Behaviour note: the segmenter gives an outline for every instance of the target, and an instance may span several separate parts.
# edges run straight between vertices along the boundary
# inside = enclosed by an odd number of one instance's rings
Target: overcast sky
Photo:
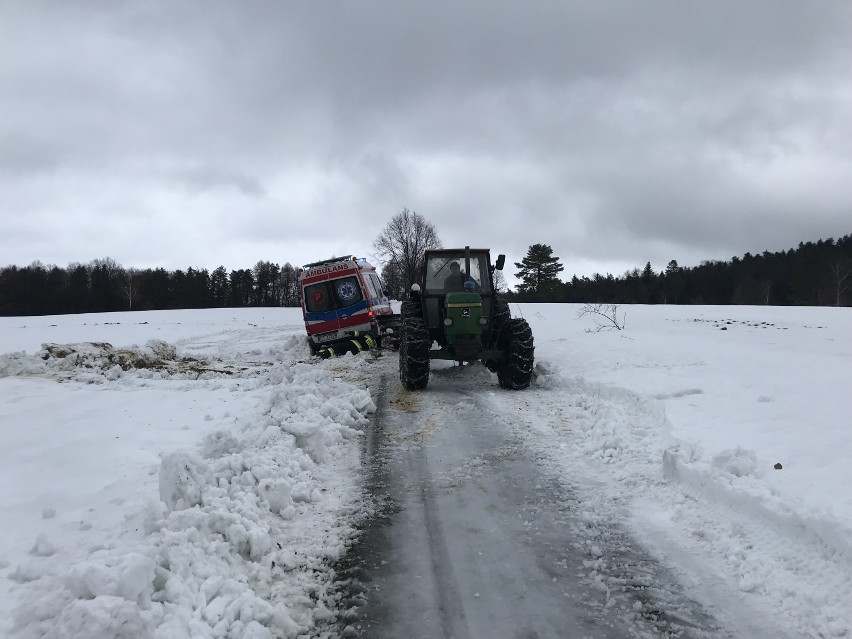
[[[518,262],[532,243],[550,244],[570,274],[620,273],[649,261],[659,271],[673,258],[683,266],[852,233],[852,2],[767,0],[703,1],[371,1],[72,1],[4,0],[0,4],[0,265],[59,264],[109,256],[127,267],[251,267],[260,259],[297,265],[338,254],[372,255],[372,242],[391,217],[406,206],[434,223],[445,246],[483,245]]]

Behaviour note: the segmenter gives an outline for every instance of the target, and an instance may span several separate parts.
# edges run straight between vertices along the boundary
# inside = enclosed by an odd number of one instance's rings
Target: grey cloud
[[[37,247],[0,243],[2,253],[14,256],[46,251],[43,260],[86,259],[112,251],[119,261],[144,258],[139,241],[123,241],[119,229],[147,218],[150,232],[162,236],[189,228],[196,236],[193,260],[219,262],[222,242],[246,252],[245,265],[265,256],[249,254],[279,236],[282,259],[311,261],[318,229],[360,229],[350,250],[369,246],[384,221],[405,206],[432,218],[446,244],[487,242],[519,258],[533,242],[550,242],[567,263],[687,262],[768,248],[779,249],[817,236],[849,233],[845,186],[852,178],[846,143],[852,131],[852,100],[847,87],[852,4],[756,0],[752,2],[448,2],[401,3],[386,0],[351,3],[206,2],[11,2],[0,7],[0,219],[0,235],[25,234],[26,222],[6,223],[13,211],[49,226],[50,216],[74,211],[82,228],[112,227],[109,236],[67,234]]]
[[[266,196],[266,190],[259,180],[236,169],[213,165],[199,165],[176,171],[178,181],[186,185],[194,190],[205,191],[227,188],[234,188],[243,195],[256,198]]]

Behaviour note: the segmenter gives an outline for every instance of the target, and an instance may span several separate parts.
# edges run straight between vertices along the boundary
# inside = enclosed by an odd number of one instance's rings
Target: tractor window
[[[319,283],[310,285],[304,288],[304,293],[305,307],[308,312],[323,312],[331,310],[332,306],[328,290],[328,286],[326,282]]]
[[[451,276],[454,270],[453,263],[459,265],[459,273],[466,279],[473,279],[476,283],[476,292],[490,292],[490,279],[488,271],[488,259],[486,254],[470,254],[470,273],[465,273],[465,255],[462,253],[457,255],[447,254],[434,255],[430,256],[426,266],[426,293],[447,293],[445,286],[450,286],[454,280]],[[458,286],[453,289],[459,290]]]

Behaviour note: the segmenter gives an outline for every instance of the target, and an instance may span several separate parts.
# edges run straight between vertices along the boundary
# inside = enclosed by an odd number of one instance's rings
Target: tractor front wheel
[[[530,384],[534,363],[534,344],[531,330],[525,319],[519,318],[508,319],[500,335],[500,346],[504,356],[498,367],[497,373],[500,386],[507,389],[518,390],[527,388]]]

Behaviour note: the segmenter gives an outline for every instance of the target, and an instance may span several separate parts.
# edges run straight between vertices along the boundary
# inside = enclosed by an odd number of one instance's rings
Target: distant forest
[[[516,301],[557,302],[609,302],[629,304],[798,305],[852,306],[852,234],[840,238],[801,243],[793,250],[735,257],[728,261],[706,261],[695,267],[681,267],[674,259],[659,273],[649,263],[615,278],[612,274],[577,277],[536,287],[522,286],[506,295]],[[65,268],[36,262],[26,267],[8,266],[0,268],[0,316],[61,314],[131,310],[265,306],[300,306],[297,269],[287,262],[283,265],[261,260],[252,268],[228,271],[223,265],[213,270],[189,268],[185,270],[126,269],[108,257],[85,264],[75,263]]]
[[[43,265],[39,261],[22,268],[10,266],[0,269],[0,315],[8,316],[80,313],[117,311],[226,307],[300,306],[296,268],[287,263],[283,266],[267,261],[259,261],[253,268],[227,271],[223,265],[210,272],[206,268],[169,271],[162,268],[150,269],[126,269],[110,258],[95,260],[87,264],[74,263],[65,268]]]
[[[570,281],[532,287],[508,294],[513,300],[522,301],[589,303],[605,302],[631,304],[772,305],[851,306],[852,302],[852,235],[847,235],[837,240],[829,239],[799,244],[798,248],[773,253],[766,251],[758,255],[747,253],[742,257],[734,257],[729,261],[705,261],[694,267],[681,267],[674,259],[658,273],[649,262],[641,270],[637,268],[620,276],[595,274],[591,277],[572,277]]]

